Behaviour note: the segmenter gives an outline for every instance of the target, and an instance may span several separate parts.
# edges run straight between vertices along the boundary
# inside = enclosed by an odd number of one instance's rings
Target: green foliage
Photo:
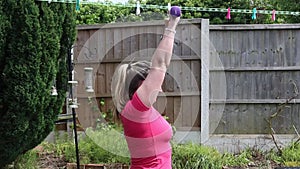
[[[38,153],[34,150],[33,150],[26,152],[26,153],[21,156],[20,156],[15,160],[13,168],[16,169],[38,169],[38,158],[39,160]]]
[[[108,152],[114,152],[116,155],[109,153],[106,156],[107,159],[104,161],[115,163],[127,163],[128,161],[129,153],[126,142],[122,134],[121,133],[121,127],[119,126],[114,126],[107,124],[103,124],[100,126],[99,124],[96,130],[94,130],[90,128],[86,130],[86,134],[87,134],[89,140],[94,142],[99,148]],[[97,157],[100,158],[104,158],[102,157]]]
[[[204,1],[190,0],[189,1],[183,0],[176,0],[171,2],[172,4],[170,5],[174,6],[177,5],[175,6],[193,7],[205,7]],[[194,18],[198,18],[202,17],[203,18],[207,18],[207,14],[197,11],[182,11],[182,17],[180,18],[190,19]],[[170,1],[168,0],[147,0],[146,3],[146,4],[151,5],[160,5],[167,6]],[[158,12],[165,13],[166,13],[166,10],[161,10]]]
[[[110,7],[103,5],[83,5],[77,17],[77,24],[96,24],[100,23],[123,22],[146,21],[150,20],[163,19],[166,15],[166,9],[147,9],[141,8],[141,15],[137,16],[135,14],[135,8],[129,8],[109,6]],[[207,0],[203,1],[191,0],[174,0],[176,1],[171,1],[172,5],[188,7],[222,8],[226,10],[229,6],[232,9],[248,9],[250,10],[254,8],[258,10],[270,10],[270,11],[274,9],[279,10],[290,11],[299,11],[300,7],[297,0],[288,0],[284,3],[280,0],[237,0],[233,1],[227,0],[224,1],[220,0]],[[260,24],[283,23],[299,23],[300,21],[299,16],[283,15],[276,15],[276,21],[271,21],[271,15],[261,14],[257,14],[257,20],[251,20],[252,13],[247,14],[243,13],[231,13],[231,20],[225,19],[226,13],[222,12],[216,12],[194,11],[182,10],[182,18],[186,19],[199,18],[206,18],[210,19],[210,24]],[[140,4],[154,5],[167,6],[169,0],[143,0]],[[129,4],[135,5],[136,1],[134,0],[129,0],[128,3]],[[106,2],[111,4],[112,4],[111,0]]]
[[[0,18],[5,21],[0,24],[1,29],[6,32],[0,34],[2,40],[0,46],[1,72],[0,91],[1,95],[0,104],[0,160],[0,166],[3,166],[15,160],[19,155],[24,153],[42,142],[52,130],[57,116],[62,110],[65,96],[67,79],[66,62],[66,55],[67,51],[72,45],[75,38],[75,25],[74,14],[75,10],[73,6],[60,3],[35,2],[34,0],[21,0],[17,1],[9,0],[7,1],[1,1],[3,8],[0,10],[2,14]],[[58,97],[50,96],[51,87],[55,78],[57,79]]]
[[[245,166],[251,161],[252,157],[251,151],[250,149],[246,149],[246,150],[240,153],[241,154],[237,154],[225,153],[223,155],[223,165],[226,166],[241,166],[239,167],[243,166],[243,167]]]
[[[129,164],[129,158],[127,157],[119,156],[112,153],[111,152],[104,149],[99,146],[99,144],[102,144],[96,141],[100,140],[100,138],[96,140],[88,137],[86,137],[84,143],[80,144],[81,150],[80,148],[81,154],[82,154],[86,157],[89,157],[85,159],[89,161],[88,162],[100,163],[104,163],[108,164],[115,163]],[[114,144],[117,140],[110,140],[110,143],[107,143],[114,145],[116,152],[121,151],[123,151],[118,149],[123,148],[126,147],[126,145],[123,145],[123,147]],[[102,138],[103,140],[103,136],[102,134]],[[110,136],[105,136],[108,137]]]
[[[105,23],[109,23],[114,22],[117,20],[123,20],[121,19],[125,17],[123,16],[128,16],[131,12],[132,9],[124,7],[116,7],[112,6],[110,7],[105,5],[97,4],[86,4],[88,5],[83,5],[77,13],[77,17],[76,24],[88,24]],[[111,4],[113,3],[111,2],[110,2]]]
[[[76,157],[74,141],[73,142],[70,138],[64,137],[65,138],[58,139],[55,143],[51,143],[45,142],[41,143],[41,145],[46,153],[50,154],[53,153],[58,157],[62,157],[63,156],[66,160],[71,162],[76,161]]]
[[[265,152],[251,148],[249,148],[237,154],[227,153],[220,153],[215,149],[211,147],[193,143],[179,144],[172,142],[172,169],[179,169],[185,168],[194,169],[208,169],[233,168],[247,168],[249,164],[254,164],[259,168],[263,168],[270,167],[270,163],[276,163],[281,166],[293,167],[294,166],[299,166],[300,160],[299,152],[300,148],[299,143],[294,143],[282,149],[282,155],[273,150]],[[129,164],[130,160],[128,156],[122,156],[111,153],[112,152],[117,153],[115,152],[127,151],[123,148],[127,147],[124,139],[112,133],[111,131],[121,132],[120,128],[114,127],[110,125],[103,125],[103,127],[96,130],[88,129],[85,134],[86,135],[80,137],[79,142],[80,164],[87,164],[91,163],[98,164]],[[66,136],[60,136],[55,143],[44,142],[39,146],[43,147],[44,154],[52,154],[56,157],[63,157],[67,162],[74,163],[76,162],[75,148],[73,138]],[[38,161],[36,150],[31,150],[16,160],[14,164],[22,168],[35,168]],[[102,145],[111,145],[114,149],[109,150]]]
[[[202,1],[190,0],[186,1],[180,0],[176,0],[178,1],[172,1],[172,5],[175,5],[187,7],[196,7],[217,8],[221,8],[226,9],[229,7],[232,9],[251,9],[255,7],[258,9],[271,9],[268,0],[262,1],[254,1],[253,5],[250,0],[237,0],[233,2],[234,1],[226,0],[227,1],[219,0],[210,0]],[[226,20],[225,15],[226,17],[226,13],[222,12],[208,12],[186,11],[182,11],[183,13],[182,18],[206,18],[210,19],[210,23],[213,24],[235,24],[258,23],[263,23],[267,20],[264,15],[259,15],[255,21],[251,20],[251,14],[250,14],[231,13],[232,20]],[[166,5],[169,1],[167,0],[161,1],[155,0],[147,0],[147,4]]]
[[[4,51],[6,43],[6,32],[8,27],[10,26],[6,16],[4,13],[3,8],[3,1],[0,1],[0,63],[3,63],[5,60],[5,55]],[[4,68],[4,65],[2,64],[0,64],[0,72],[2,72]],[[2,105],[2,101],[3,99],[1,96],[0,98],[0,105]],[[2,88],[2,83],[0,83],[0,89]],[[0,90],[0,96],[2,95],[2,90]],[[3,75],[1,73],[0,75],[1,79]]]
[[[283,2],[279,0],[272,0],[274,1],[270,1],[272,6],[274,7],[274,9],[285,11],[300,11],[299,1],[297,0],[288,0]],[[285,16],[280,16],[280,18],[281,22],[286,23],[300,23],[300,18],[299,16],[287,15]]]
[[[93,130],[88,130],[85,136],[81,136],[79,140],[79,144],[80,162],[82,164],[96,163],[100,164],[109,164],[116,163],[129,164],[129,157],[120,156],[115,154],[111,153],[112,152],[126,151],[127,146],[125,140],[124,142],[120,141],[117,135],[113,134],[109,131],[115,130],[115,128],[109,127],[110,128],[104,127],[95,131]],[[46,151],[50,152],[54,152],[58,156],[65,156],[66,161],[75,163],[76,161],[75,146],[73,140],[66,137],[59,140],[55,143],[43,143],[42,145]],[[114,149],[108,151],[108,149],[101,147],[105,144],[106,145],[110,145]]]
[[[214,149],[209,147],[201,146],[196,144],[190,143],[181,145],[177,144],[173,144],[172,149],[172,159],[173,163],[172,164],[172,168],[177,169],[187,168],[194,169],[198,168],[207,169],[222,168],[222,165],[221,154]]]
[[[292,143],[284,148],[282,150],[282,154],[278,153],[280,152],[272,151],[268,154],[268,158],[273,160],[277,162],[278,163],[284,164],[286,166],[291,167],[300,166],[300,146],[299,142],[295,142],[297,143]]]

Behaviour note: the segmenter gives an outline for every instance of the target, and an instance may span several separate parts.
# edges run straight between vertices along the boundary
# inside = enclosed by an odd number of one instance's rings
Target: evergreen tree
[[[1,96],[0,101],[0,168],[12,162],[21,154],[33,148],[44,140],[49,133],[53,130],[55,120],[57,119],[57,115],[61,112],[65,97],[67,81],[67,69],[66,60],[68,51],[71,47],[75,38],[75,12],[74,5],[59,3],[35,2],[35,0],[7,0],[1,1],[0,16],[0,26],[1,29],[0,34],[0,52],[1,70],[0,92]],[[57,79],[57,86],[59,95],[56,97],[50,95],[51,87],[55,79]]]

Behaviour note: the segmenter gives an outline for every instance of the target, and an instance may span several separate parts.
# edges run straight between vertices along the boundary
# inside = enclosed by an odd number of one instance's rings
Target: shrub
[[[6,1],[1,1],[0,14],[0,40],[0,59],[1,63],[0,70],[0,151],[0,168],[12,162],[20,155],[40,144],[53,129],[54,122],[61,111],[64,102],[67,82],[67,72],[66,61],[67,53],[73,43],[75,36],[75,12],[74,5],[69,5],[62,3],[57,3],[37,2],[34,0],[19,0],[17,1],[10,0]],[[57,81],[57,87],[59,95],[55,97],[50,96],[51,87],[55,78]]]
[[[220,153],[216,150],[212,148],[191,143],[186,143],[188,144],[173,144],[173,152],[172,159],[173,169],[180,169],[184,168],[195,169],[199,168],[203,169],[207,169],[222,168],[222,157]]]
[[[38,169],[38,153],[36,151],[32,150],[27,152],[26,153],[21,156],[20,156],[16,159],[14,163],[15,165],[12,167],[15,169]]]

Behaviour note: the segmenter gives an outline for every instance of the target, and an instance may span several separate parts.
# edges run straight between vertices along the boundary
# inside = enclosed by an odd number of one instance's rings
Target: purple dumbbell
[[[172,6],[174,7],[171,7],[170,11],[170,15],[177,17],[180,17],[181,15],[181,11],[180,7],[176,6]]]

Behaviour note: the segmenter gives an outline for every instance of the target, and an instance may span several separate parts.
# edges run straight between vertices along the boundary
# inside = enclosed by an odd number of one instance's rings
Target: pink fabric
[[[171,150],[168,151],[156,157],[140,158],[133,158],[132,157],[131,162],[133,165],[131,165],[130,169],[172,169],[171,164],[171,157],[172,153]]]
[[[155,120],[159,117],[161,116],[160,113],[155,110],[156,109],[151,108],[146,111],[139,111],[133,106],[132,101],[130,101],[125,105],[124,109],[121,113],[122,116],[130,121],[140,123],[147,123],[151,122]],[[122,113],[123,112],[125,113]]]
[[[276,10],[273,10],[272,13],[272,21],[275,21],[276,17]]]
[[[142,102],[137,95],[137,93],[134,93],[132,101],[133,99],[134,101],[135,102],[131,102],[134,107],[138,110],[141,111],[145,111],[149,110],[149,107],[148,107],[142,103]]]
[[[230,8],[228,8],[227,12],[226,19],[230,20],[231,19]]]
[[[125,107],[121,113],[121,119],[123,124],[125,137],[127,142],[131,157],[131,169],[171,169],[171,149],[170,140],[172,136],[172,129],[168,122],[161,116],[159,112],[152,107],[149,108],[143,104],[143,103],[136,94],[135,94],[132,100],[127,103]]]

